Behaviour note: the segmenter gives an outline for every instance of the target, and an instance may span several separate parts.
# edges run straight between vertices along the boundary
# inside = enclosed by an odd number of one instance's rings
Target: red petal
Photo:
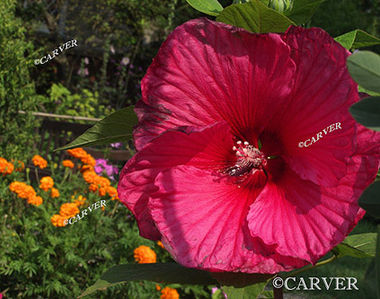
[[[303,266],[305,262],[275,254],[273,246],[264,246],[259,239],[251,237],[247,226],[246,216],[249,207],[259,190],[247,192],[243,189],[239,190],[237,185],[230,183],[227,177],[189,166],[180,166],[160,173],[156,179],[156,184],[159,188],[150,201],[149,205],[152,215],[157,227],[162,234],[165,247],[171,254],[175,260],[185,266],[205,269],[212,271],[230,271],[256,273],[273,273]]]
[[[150,194],[157,189],[154,185],[155,178],[159,172],[178,165],[191,165],[203,168],[223,169],[224,165],[228,159],[233,145],[231,131],[226,123],[219,123],[212,126],[196,130],[191,133],[179,131],[169,131],[163,134],[150,143],[141,151],[136,154],[124,167],[121,173],[118,188],[118,193],[121,200],[134,214],[137,220],[141,235],[146,238],[153,239],[159,239],[160,235],[156,229],[147,206]]]
[[[277,246],[276,251],[280,254],[307,260],[314,263],[321,257],[344,239],[364,214],[357,204],[357,199],[374,178],[374,174],[369,174],[367,170],[373,162],[366,158],[355,156],[352,162],[348,167],[348,174],[339,180],[339,185],[332,187],[319,186],[311,182],[300,179],[293,171],[289,170],[276,184],[269,182],[251,206],[248,217],[249,226],[252,236],[261,238],[265,244]]]
[[[283,104],[291,90],[293,74],[295,67],[289,56],[289,49],[278,34],[254,34],[224,24],[211,21],[207,19],[197,19],[188,22],[175,29],[162,46],[142,82],[142,103],[138,104],[136,112],[139,117],[139,126],[135,132],[136,148],[141,149],[145,143],[157,136],[166,129],[181,126],[204,126],[220,120],[226,120],[233,130],[234,135],[242,137],[253,133],[253,123],[259,132],[265,125],[277,123],[272,117],[277,110],[283,109]]]

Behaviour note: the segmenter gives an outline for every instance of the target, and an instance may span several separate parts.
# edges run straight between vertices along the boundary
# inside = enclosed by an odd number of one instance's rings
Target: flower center
[[[237,159],[234,166],[228,168],[226,171],[230,176],[242,176],[251,173],[256,170],[260,170],[264,168],[267,164],[267,159],[263,153],[258,149],[247,142],[237,141],[235,146],[233,146],[233,152],[234,150],[237,157]]]

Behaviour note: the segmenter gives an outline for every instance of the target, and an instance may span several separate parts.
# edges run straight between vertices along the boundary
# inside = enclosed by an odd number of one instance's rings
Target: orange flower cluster
[[[73,169],[74,167],[74,163],[70,160],[63,160],[62,163],[63,166],[69,168]]]
[[[77,158],[81,160],[83,164],[89,165],[93,167],[95,167],[96,163],[96,160],[82,148],[73,148],[75,149],[71,149],[67,150],[67,153],[71,156]]]
[[[67,218],[62,216],[58,214],[56,214],[51,217],[51,221],[52,225],[56,226],[57,227],[64,227],[66,225],[65,222],[65,221]]]
[[[86,198],[81,195],[80,195],[76,198],[78,199],[75,199],[73,203],[77,205],[78,207],[84,205],[86,201]],[[72,196],[72,199],[74,199],[74,196]]]
[[[73,203],[63,203],[60,208],[60,212],[59,214],[64,217],[68,218],[76,216],[80,211],[78,208],[77,204]]]
[[[38,155],[35,155],[32,159],[32,161],[34,165],[40,167],[38,168],[43,169],[47,167],[47,161],[45,159]]]
[[[15,171],[20,172],[24,170],[25,168],[25,164],[21,161],[20,160],[16,161],[12,160],[12,162],[15,166]]]
[[[156,258],[156,254],[150,247],[143,245],[141,245],[134,250],[134,257],[137,263],[138,262],[139,264],[146,263],[156,263],[157,257]]]
[[[5,159],[0,157],[0,173],[4,175],[10,174],[12,173],[14,169],[14,165],[10,162],[9,162]]]
[[[165,287],[165,288],[161,290],[161,294],[160,299],[179,299],[179,295],[176,289],[171,288],[167,287]]]
[[[47,177],[44,177],[40,179],[40,183],[39,188],[45,191],[47,191],[54,187],[54,182],[52,178],[49,176],[45,176]]]
[[[28,203],[37,206],[41,205],[43,203],[43,199],[39,196],[37,196],[35,191],[33,187],[22,182],[15,181],[10,184],[9,188],[12,192],[16,193],[19,198],[26,199]]]
[[[52,198],[56,198],[60,196],[59,190],[53,187],[52,186],[50,195]]]

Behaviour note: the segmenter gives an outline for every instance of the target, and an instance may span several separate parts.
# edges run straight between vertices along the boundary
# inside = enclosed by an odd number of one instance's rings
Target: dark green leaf
[[[364,31],[357,29],[336,37],[335,40],[339,43],[345,48],[349,50],[352,49],[356,49],[380,44],[380,39],[375,36],[369,34]]]
[[[236,288],[229,286],[223,286],[222,289],[229,299],[253,299],[258,297],[264,290],[265,286],[268,282],[261,282],[263,283],[258,283],[244,287],[245,288]]]
[[[100,289],[102,289],[121,283],[131,281],[145,280],[168,284],[172,283],[189,284],[212,285],[216,285],[217,281],[210,276],[209,272],[190,268],[187,268],[175,263],[154,263],[150,264],[127,264],[115,266],[110,269],[93,285],[87,289],[80,297],[88,295]]]
[[[129,108],[124,108],[108,116],[99,122],[89,129],[84,133],[73,141],[67,145],[55,150],[61,150],[68,149],[85,146],[96,145],[109,144],[115,142],[122,141],[126,141],[132,137],[132,132],[133,128],[137,123],[137,117],[134,112],[132,107],[127,107]]]
[[[359,200],[359,205],[364,209],[368,212],[367,213],[376,218],[380,219],[380,181],[377,181],[370,185],[363,193]],[[380,97],[379,99],[379,107],[380,105]],[[379,118],[380,118],[380,114],[379,113]]]
[[[227,286],[233,286],[239,288],[240,288],[257,283],[265,282],[273,277],[275,275],[269,274],[262,274],[254,273],[250,274],[246,273],[222,272],[211,272],[210,275],[219,282],[220,285]]]
[[[348,57],[347,62],[347,66],[350,73],[353,79],[360,85],[366,89],[376,92],[380,92],[380,56],[372,52],[368,51],[359,51]]]
[[[201,12],[209,15],[216,16],[220,14],[222,12],[223,8],[220,3],[216,0],[186,0],[188,4],[189,4],[195,9]]]
[[[360,257],[358,258],[367,257],[375,257],[376,237],[376,233],[364,233],[362,234],[357,234],[348,236],[344,241],[332,250],[340,257],[347,256]]]
[[[366,93],[371,96],[380,96],[380,92],[374,92],[364,88],[363,87],[359,85],[358,87],[358,91],[364,93]]]
[[[288,11],[285,12],[285,15],[297,24],[297,25],[306,23],[312,16],[315,12],[321,3],[325,1],[326,0],[294,0],[292,9]]]
[[[350,107],[350,112],[357,122],[373,130],[380,131],[380,97],[367,97],[356,103]]]
[[[249,31],[257,33],[278,32],[284,32],[290,25],[295,24],[285,16],[269,8],[258,0],[252,0],[251,2],[240,4],[236,4],[226,7],[216,19],[217,21],[232,25],[243,28]]]

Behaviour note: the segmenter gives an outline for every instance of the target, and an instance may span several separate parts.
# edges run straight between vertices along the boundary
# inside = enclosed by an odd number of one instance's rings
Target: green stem
[[[293,276],[310,269],[313,268],[315,268],[329,263],[333,261],[337,258],[337,255],[334,254],[333,256],[325,260],[319,262],[314,265],[309,265],[304,267],[299,270],[289,273],[290,274],[285,277],[292,276]]]
[[[37,182],[38,185],[40,181],[39,179],[38,170],[36,166],[35,169],[34,167]]]

